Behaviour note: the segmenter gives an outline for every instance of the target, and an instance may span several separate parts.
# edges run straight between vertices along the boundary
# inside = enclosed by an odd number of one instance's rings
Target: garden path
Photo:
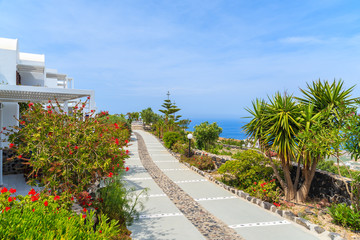
[[[129,229],[134,233],[130,236],[134,239],[249,239],[266,239],[273,240],[290,239],[295,240],[320,239],[311,232],[281,217],[263,209],[227,191],[194,172],[182,164],[166,150],[163,146],[153,135],[141,130],[136,130],[131,142],[130,151],[130,157],[127,161],[130,170],[125,177],[130,186],[134,187],[139,192],[148,187],[148,199],[144,198],[145,210],[140,213],[140,218]]]

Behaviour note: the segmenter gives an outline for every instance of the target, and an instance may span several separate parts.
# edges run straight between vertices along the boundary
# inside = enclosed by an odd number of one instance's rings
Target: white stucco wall
[[[16,67],[17,55],[17,51],[15,50],[1,49],[0,47],[0,83],[1,85],[3,81],[4,82],[10,85],[16,85]]]
[[[2,127],[7,127],[7,128],[11,126],[19,126],[19,124],[17,120],[15,118],[19,119],[19,110],[18,103],[3,102],[2,114],[2,118],[3,122]],[[7,146],[8,143],[4,143],[4,146]]]

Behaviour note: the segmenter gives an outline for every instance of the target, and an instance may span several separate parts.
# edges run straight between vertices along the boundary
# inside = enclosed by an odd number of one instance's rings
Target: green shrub
[[[244,140],[239,140],[233,139],[229,138],[231,139],[223,139],[219,141],[223,144],[224,144],[236,146],[243,147],[244,143],[245,144]]]
[[[1,239],[95,239],[120,239],[120,230],[115,220],[110,220],[104,215],[99,215],[99,222],[95,230],[94,211],[89,211],[85,208],[79,216],[63,205],[64,201],[68,196],[57,196],[37,193],[33,190],[26,196],[17,196],[15,200],[11,195],[14,188],[9,191],[5,188],[2,188],[0,198],[0,211],[3,211],[0,215],[0,233]]]
[[[317,168],[318,169],[329,172],[336,174],[338,174],[339,173],[338,168],[335,164],[335,162],[331,160],[327,161],[323,161],[318,163]],[[342,176],[351,178],[351,177],[348,171],[348,167],[344,166],[340,166],[340,172]]]
[[[177,153],[179,153],[183,155],[185,155],[187,153],[188,149],[188,144],[184,144],[180,142],[182,141],[178,141],[172,146],[172,150]]]
[[[253,183],[262,181],[264,179],[272,179],[273,173],[272,168],[268,164],[268,160],[262,155],[253,150],[247,150],[235,154],[235,156],[238,160],[228,161],[219,168],[218,171],[222,176],[222,180],[229,184],[240,188],[246,190],[251,187],[253,187]]]
[[[345,205],[347,204],[333,204],[332,206],[327,209],[329,209],[329,213],[332,217],[335,223],[341,225],[345,227],[349,227],[351,230],[355,231],[359,231],[360,229],[360,212],[356,211],[355,208],[350,208],[352,207]]]
[[[176,132],[166,132],[163,137],[163,139],[165,147],[169,148],[171,149],[174,144],[181,139],[181,137],[180,133]]]
[[[137,208],[134,208],[139,205],[138,198],[140,196],[134,196],[130,191],[125,188],[121,180],[121,176],[116,174],[111,177],[105,179],[104,181],[105,187],[100,189],[100,197],[101,201],[98,209],[100,213],[107,215],[111,219],[117,220],[121,226],[128,226],[132,224],[133,220],[137,217],[139,213]]]
[[[215,144],[219,137],[222,131],[222,128],[218,126],[216,122],[209,124],[207,121],[195,126],[194,136],[196,140],[197,147],[200,149],[204,149],[206,150],[210,149],[211,146]]]
[[[212,158],[206,155],[204,156],[203,154],[202,156],[198,155],[195,155],[191,157],[181,156],[181,161],[189,163],[192,166],[194,166],[201,170],[214,170],[215,168],[214,162],[213,162]]]

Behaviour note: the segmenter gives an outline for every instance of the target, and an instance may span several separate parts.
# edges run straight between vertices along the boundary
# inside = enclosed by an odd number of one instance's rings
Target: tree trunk
[[[295,198],[295,194],[294,187],[291,177],[289,164],[288,162],[284,162],[283,167],[285,180],[286,184],[286,188],[284,189],[285,195],[286,200],[293,200]]]
[[[301,202],[301,203],[305,202],[309,192],[311,185],[313,179],[315,175],[317,163],[319,158],[315,159],[313,159],[310,169],[307,164],[306,168],[305,165],[303,170],[304,174],[304,182],[300,188],[296,193],[296,202]]]

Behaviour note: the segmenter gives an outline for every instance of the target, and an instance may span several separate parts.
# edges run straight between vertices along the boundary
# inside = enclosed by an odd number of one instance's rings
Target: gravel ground
[[[237,234],[234,230],[230,228],[224,223],[211,214],[186,193],[176,184],[165,175],[156,165],[152,160],[147,150],[146,144],[140,134],[136,133],[135,134],[138,140],[138,149],[140,158],[143,165],[157,184],[176,206],[206,238],[213,240],[217,239],[226,240],[231,240],[244,239]]]

